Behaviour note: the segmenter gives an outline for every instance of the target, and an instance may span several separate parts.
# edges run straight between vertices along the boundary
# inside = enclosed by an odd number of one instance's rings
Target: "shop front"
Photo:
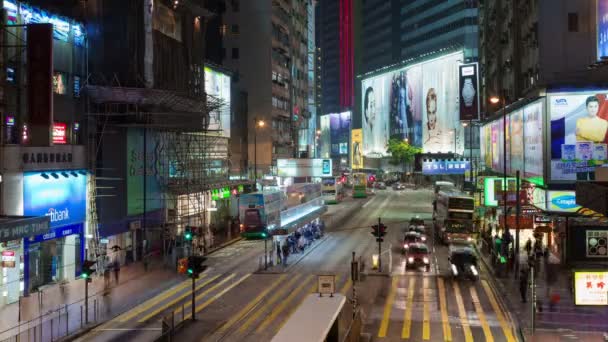
[[[571,223],[568,228],[568,235],[569,239],[568,250],[568,263],[578,263],[606,265],[608,262],[608,226],[599,225],[595,225],[588,223]]]

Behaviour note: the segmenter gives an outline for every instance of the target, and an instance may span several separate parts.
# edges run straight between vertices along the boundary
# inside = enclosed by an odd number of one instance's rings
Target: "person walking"
[[[119,283],[120,264],[121,263],[117,260],[115,260],[113,266],[113,268],[115,280],[116,285],[120,284]]]
[[[528,280],[528,270],[523,268],[520,274],[519,284],[519,288],[521,296],[522,303],[526,303],[527,301]]]
[[[285,243],[282,248],[283,256],[283,265],[286,266],[287,266],[287,261],[289,253],[289,248]]]
[[[532,251],[532,241],[530,237],[529,237],[526,242],[525,245],[525,251],[529,257]]]
[[[282,262],[281,257],[282,250],[281,249],[281,243],[279,242],[278,241],[276,247],[277,259],[277,263],[280,264]]]

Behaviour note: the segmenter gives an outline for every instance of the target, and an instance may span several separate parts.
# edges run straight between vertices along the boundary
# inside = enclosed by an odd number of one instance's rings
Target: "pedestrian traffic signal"
[[[187,262],[187,273],[190,277],[197,278],[198,278],[199,274],[203,272],[207,269],[207,266],[202,264],[206,261],[206,258],[201,256],[189,256]]]
[[[380,223],[380,224],[372,226],[372,235],[376,237],[377,238],[381,238],[386,235],[386,231],[387,227],[382,223]]]
[[[187,241],[191,241],[193,237],[192,228],[190,226],[186,226],[185,228],[184,235],[184,239]]]
[[[188,269],[188,258],[182,258],[178,260],[178,273],[181,274],[186,274]]]
[[[92,274],[95,273],[95,269],[96,261],[86,260],[83,263],[82,268],[81,277],[87,281],[91,281]]]

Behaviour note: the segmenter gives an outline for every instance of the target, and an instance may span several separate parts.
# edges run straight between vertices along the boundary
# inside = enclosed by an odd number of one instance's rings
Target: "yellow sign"
[[[608,305],[608,271],[575,271],[574,275],[575,305]]]
[[[351,166],[352,170],[359,169],[363,169],[363,155],[362,150],[363,148],[362,143],[363,139],[362,134],[362,129],[353,129],[351,132]]]

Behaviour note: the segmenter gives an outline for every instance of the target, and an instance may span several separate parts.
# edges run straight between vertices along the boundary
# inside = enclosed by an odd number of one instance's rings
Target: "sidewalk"
[[[6,306],[0,310],[0,341],[19,334],[21,338],[30,340],[30,336],[41,336],[41,341],[56,339],[77,332],[85,326],[84,317],[84,280],[75,279],[64,286],[63,292],[58,284],[48,286],[38,293],[33,293],[28,297],[21,297],[21,324],[19,324],[19,304],[15,303]],[[173,269],[163,268],[161,257],[153,257],[150,262],[148,272],[144,270],[143,264],[139,262],[121,267],[118,286],[112,272],[111,277],[111,288],[109,294],[104,296],[104,281],[103,276],[95,275],[89,286],[89,323],[100,323],[116,316],[128,310],[138,304],[181,282],[185,279],[177,275]]]
[[[499,292],[503,294],[503,298],[528,341],[551,341],[553,337],[558,341],[561,337],[572,335],[592,341],[603,337],[601,333],[608,331],[608,307],[583,307],[574,305],[574,295],[571,291],[570,278],[570,271],[558,265],[554,265],[548,271],[543,259],[536,263],[535,269],[536,297],[541,308],[537,309],[536,320],[536,332],[532,335],[532,293],[528,286],[527,298],[528,302],[522,303],[519,288],[519,277],[515,277],[513,269],[504,277],[498,277],[495,271],[490,253],[487,248],[480,248],[481,259],[493,274]],[[559,295],[560,299],[554,308],[550,311],[549,302],[550,295]],[[553,275],[554,282],[550,286],[547,281],[547,274]],[[527,263],[520,263],[521,267],[527,267]],[[525,254],[519,259],[525,259]]]

